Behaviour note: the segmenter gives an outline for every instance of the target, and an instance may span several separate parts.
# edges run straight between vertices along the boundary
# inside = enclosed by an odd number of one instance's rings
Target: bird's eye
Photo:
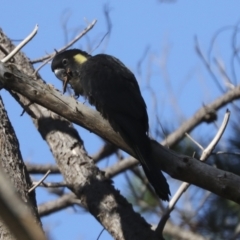
[[[68,60],[67,59],[63,59],[62,62],[62,63],[65,67],[68,63]]]

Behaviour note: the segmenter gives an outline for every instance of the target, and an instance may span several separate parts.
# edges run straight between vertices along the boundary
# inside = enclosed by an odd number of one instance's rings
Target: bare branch
[[[233,89],[235,87],[230,78],[226,72],[226,70],[224,68],[222,63],[220,63],[220,61],[216,58],[214,58],[214,61],[217,66],[219,70],[219,71],[223,77],[223,82],[224,82],[226,87],[229,89]]]
[[[20,93],[35,102],[46,107],[51,110],[61,115],[75,123],[86,128],[123,149],[134,156],[134,154],[127,144],[122,139],[111,127],[107,121],[103,119],[99,113],[89,108],[83,104],[70,97],[64,96],[53,88],[39,81],[33,81],[30,76],[18,71],[13,65],[8,65],[0,64],[0,81],[5,88],[14,90]],[[165,148],[153,141],[152,143],[153,159],[159,165],[162,170],[168,172],[172,177],[191,183],[234,201],[239,202],[240,189],[237,188],[236,182],[240,181],[240,177],[234,174],[223,171],[201,163],[193,158],[179,155]],[[240,85],[234,89],[228,92],[209,105],[210,109],[217,109],[240,97]],[[203,117],[206,112],[206,106],[203,111],[202,109],[194,116],[198,119]],[[221,176],[223,177],[216,181],[216,176]],[[223,184],[225,188],[223,192]]]
[[[190,183],[183,182],[181,185],[170,201],[166,210],[156,229],[157,234],[161,236],[162,234],[163,229],[167,221],[177,202],[185,191],[187,190],[190,185]],[[221,138],[225,130],[229,120],[230,114],[231,113],[227,110],[224,117],[223,121],[217,133],[213,139],[207,147],[202,153],[201,158],[200,156],[200,161],[206,161],[207,159],[210,155]]]
[[[41,225],[39,217],[36,209],[36,205],[35,192],[30,193],[29,195],[28,190],[32,183],[29,175],[24,164],[21,153],[19,147],[19,143],[6,111],[3,104],[1,97],[0,98],[0,156],[1,154],[0,163],[0,169],[4,170],[8,177],[6,180],[12,183],[14,190],[18,193],[16,197],[22,200],[26,204],[26,208],[30,211],[31,209],[32,219],[34,218],[35,223],[39,223],[39,227]],[[12,230],[5,225],[3,217],[0,221],[0,236],[3,236],[7,239],[13,239],[13,234],[8,230]],[[10,214],[7,220],[7,224],[12,221],[15,224],[20,220],[12,219],[12,214]],[[2,180],[1,185],[9,186],[10,183],[6,183]],[[1,217],[2,217],[2,209],[0,206],[1,210]],[[8,191],[13,191],[12,189]],[[15,201],[20,201],[19,199]],[[4,197],[1,199],[4,200]]]
[[[97,22],[96,18],[95,20],[91,21],[93,22],[91,23],[80,33],[71,41],[63,47],[57,50],[59,52],[60,52],[67,49],[73,45],[75,43],[87,33],[94,27]],[[46,60],[50,61],[56,54],[55,50],[53,53],[47,55],[37,59],[32,60],[29,62],[33,64],[37,63],[42,62]]]
[[[87,32],[91,30],[95,24],[96,24],[97,20],[95,20],[90,24],[77,36],[70,42],[65,46],[62,48],[58,50],[57,51],[57,52],[61,52],[61,51],[65,50],[71,46],[87,33]],[[56,54],[56,50],[55,52],[49,55],[45,56],[41,58],[44,62],[35,70],[34,75],[36,75],[42,67],[43,67],[49,62],[53,59]],[[37,62],[36,61],[35,59],[35,62],[31,61],[32,64]],[[39,60],[38,58],[37,60]]]
[[[194,128],[200,124],[205,121],[205,116],[208,114],[212,114],[213,111],[216,111],[228,104],[233,102],[235,100],[240,98],[240,86],[236,86],[234,89],[230,90],[209,104],[201,108],[188,120],[184,121],[184,122],[177,130],[172,133],[168,135],[167,139],[162,142],[163,146],[167,145],[171,146],[175,144],[181,140],[184,136],[186,132],[191,132]]]
[[[187,133],[184,134],[195,144],[202,150],[204,150],[204,148],[196,141]]]
[[[103,10],[106,21],[107,29],[107,31],[101,39],[97,45],[92,51],[91,49],[91,53],[93,52],[100,46],[107,36],[109,37],[106,39],[109,39],[112,29],[112,23],[109,15],[110,11],[109,4],[104,4],[104,6]]]
[[[104,227],[99,234],[96,240],[99,240],[101,236],[105,229]]]
[[[210,155],[221,138],[225,130],[229,120],[230,116],[230,111],[227,109],[226,113],[225,113],[223,121],[217,133],[213,139],[207,147],[203,152],[200,158],[201,161],[206,161],[206,160]]]
[[[9,60],[24,47],[36,34],[38,30],[38,25],[36,25],[32,32],[20,43],[17,47],[4,58],[0,61],[3,63],[5,63]]]
[[[225,26],[216,31],[211,40],[211,41],[208,52],[208,62],[210,62],[211,58],[211,54],[213,50],[214,42],[215,44],[216,40],[221,33],[227,30],[231,30],[235,28],[234,26]]]
[[[1,167],[0,170],[0,200],[1,218],[8,227],[11,232],[17,240],[25,239],[23,240],[44,240],[46,239],[42,231],[39,226],[34,219],[30,210],[19,198],[9,181]]]
[[[51,174],[60,174],[60,173],[59,169],[57,165],[45,164],[47,165],[38,164],[26,163],[26,165],[27,169],[30,174],[45,174],[49,169],[51,172]]]
[[[66,182],[41,182],[39,185],[39,186],[47,188],[59,188],[68,187],[69,189],[69,185],[66,184]],[[34,185],[40,182],[33,182]]]
[[[77,204],[81,206],[80,203],[79,199],[77,197],[74,193],[69,193],[62,196],[55,200],[50,201],[39,205],[38,208],[39,215],[42,216],[40,217],[46,216],[63,209],[67,207],[74,205],[72,204]]]
[[[52,171],[48,170],[47,172],[37,183],[33,184],[33,185],[28,191],[29,193],[39,186],[42,182],[43,184],[43,182],[47,177],[50,173]]]
[[[131,168],[139,164],[139,163],[136,159],[132,157],[129,157],[125,159],[117,162],[117,163],[109,167],[104,169],[103,171],[105,172],[106,177],[111,178],[118,175],[119,174],[130,168]]]
[[[198,55],[203,62],[206,68],[214,81],[216,85],[219,89],[222,92],[220,93],[224,93],[225,91],[220,84],[219,81],[215,75],[212,69],[210,64],[206,59],[203,54],[200,48],[197,37],[195,37],[195,48]]]
[[[112,143],[106,142],[105,143],[101,149],[96,153],[93,155],[92,156],[93,159],[95,163],[99,162],[101,160],[107,157],[111,157],[110,156],[118,151],[118,148],[114,145]]]
[[[240,156],[240,152],[231,152],[220,151],[216,152],[213,152],[212,155],[225,155],[223,154],[229,155],[233,155]]]

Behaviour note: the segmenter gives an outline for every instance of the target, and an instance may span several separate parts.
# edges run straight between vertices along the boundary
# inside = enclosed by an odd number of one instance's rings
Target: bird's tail
[[[150,151],[148,154],[148,155],[141,150],[136,146],[135,148],[134,146],[134,151],[135,151],[138,158],[142,165],[144,171],[150,183],[159,197],[161,199],[165,201],[169,201],[170,192],[168,183],[167,183],[166,179],[163,174],[159,168],[159,166],[155,166],[158,164],[155,164],[151,157]]]
[[[144,127],[141,122],[137,122],[131,118],[126,118],[128,117],[118,114],[114,118],[117,125],[112,125],[121,135],[133,150],[135,153],[137,158],[141,164],[146,175],[150,183],[153,187],[158,196],[163,200],[168,201],[170,193],[169,186],[158,164],[153,160],[151,150],[151,142],[145,131],[143,131]]]

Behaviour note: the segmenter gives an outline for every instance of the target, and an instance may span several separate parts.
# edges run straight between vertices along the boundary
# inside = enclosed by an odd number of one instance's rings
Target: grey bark
[[[41,222],[38,214],[35,196],[35,192],[28,193],[29,188],[31,187],[32,183],[23,161],[19,147],[19,144],[14,131],[6,113],[1,97],[0,98],[0,156],[1,154],[0,163],[1,169],[5,172],[12,184],[25,204],[25,207],[30,209],[36,223],[41,227]],[[12,235],[8,228],[2,220],[0,223],[0,231],[1,239],[16,239]],[[1,182],[1,184],[6,184],[5,182]],[[2,216],[0,212],[0,216]]]

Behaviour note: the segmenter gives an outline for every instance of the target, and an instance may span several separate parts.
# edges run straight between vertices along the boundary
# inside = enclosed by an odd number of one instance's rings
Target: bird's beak
[[[61,81],[65,81],[64,80],[67,75],[66,71],[64,70],[66,69],[55,69],[54,72],[57,78],[61,80]]]
[[[61,80],[62,82],[63,80],[63,93],[65,93],[68,81],[69,81],[68,76],[68,75],[65,69],[55,69],[54,72],[57,78]]]

